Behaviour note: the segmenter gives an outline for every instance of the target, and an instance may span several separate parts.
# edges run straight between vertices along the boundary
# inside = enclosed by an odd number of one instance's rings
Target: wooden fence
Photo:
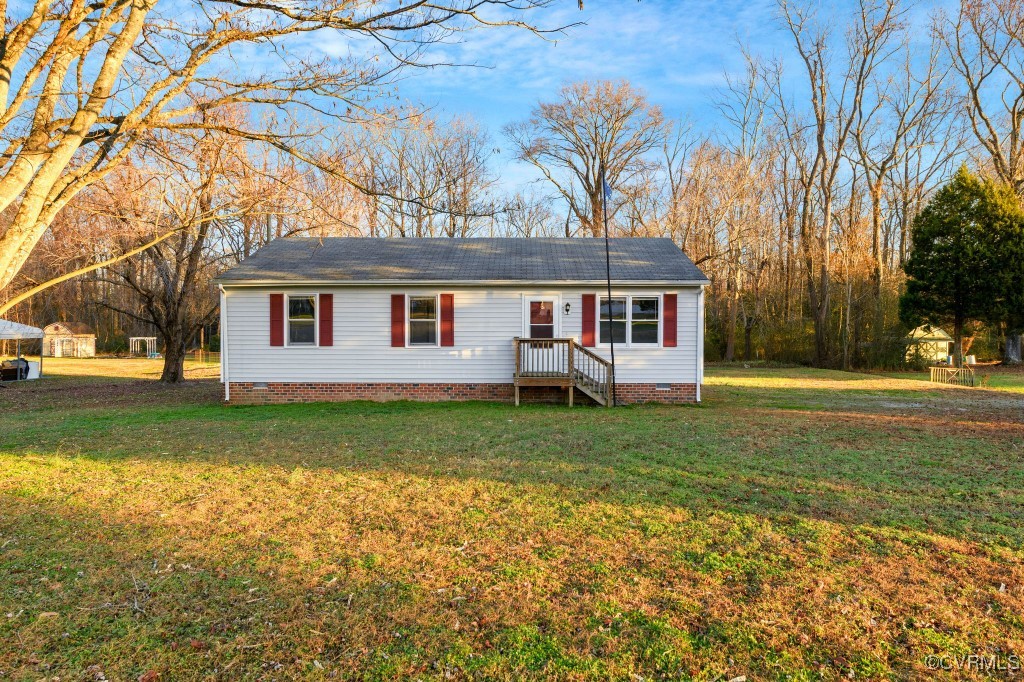
[[[930,368],[930,380],[931,382],[972,387],[976,385],[976,376],[973,368],[969,367],[934,366]]]

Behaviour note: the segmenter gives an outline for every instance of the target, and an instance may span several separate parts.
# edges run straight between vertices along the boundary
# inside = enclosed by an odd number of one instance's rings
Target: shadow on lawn
[[[763,411],[741,414],[659,407],[627,409],[611,416],[599,410],[568,411],[532,406],[523,411],[492,405],[474,406],[474,419],[452,420],[444,407],[364,405],[302,407],[239,436],[256,447],[233,449],[230,459],[240,456],[250,464],[267,463],[259,453],[273,452],[274,465],[403,473],[414,476],[490,480],[512,485],[538,486],[563,499],[681,508],[699,516],[722,511],[758,515],[788,523],[805,517],[853,526],[863,524],[936,533],[1002,543],[1020,550],[1024,543],[1020,512],[1024,501],[1023,453],[1002,427],[949,430],[915,417],[880,417],[874,414]],[[292,448],[276,446],[278,433],[291,431]],[[295,433],[307,424],[314,428],[307,433]]]
[[[919,666],[925,653],[955,651],[998,639],[1018,642],[1024,493],[1018,427],[976,414],[971,418],[994,426],[965,434],[913,410],[901,415],[878,401],[908,400],[906,391],[840,401],[819,392],[783,394],[790,406],[771,406],[781,390],[747,388],[733,401],[721,386],[711,388],[704,408],[639,407],[619,410],[487,404],[356,403],[224,408],[217,404],[217,384],[198,382],[180,392],[145,381],[136,388],[43,392],[0,433],[0,452],[12,466],[0,478],[0,597],[5,612],[24,613],[0,623],[0,668],[46,673],[103,664],[115,678],[135,678],[149,668],[242,677],[320,677],[332,670],[372,677],[441,676],[450,668],[468,676],[625,677],[627,672],[702,679],[741,674],[839,677],[854,669],[860,678],[927,676]]]
[[[484,480],[538,489],[572,500],[676,507],[701,515],[721,511],[755,514],[781,520],[805,517],[850,525],[864,524],[953,535],[1020,548],[1024,543],[1020,512],[1024,497],[1020,424],[964,412],[960,426],[925,416],[916,408],[903,415],[879,409],[877,391],[865,404],[847,402],[841,413],[809,405],[796,396],[797,407],[771,407],[769,395],[759,399],[757,389],[745,388],[744,401],[758,408],[726,409],[729,400],[719,388],[710,390],[709,408],[639,407],[616,410],[489,404],[348,403],[225,408],[210,403],[188,404],[196,394],[210,400],[210,385],[193,394],[157,389],[132,402],[132,409],[66,411],[49,416],[44,409],[18,419],[19,429],[0,434],[0,450],[54,452],[103,460],[144,459],[252,466],[394,473],[431,479]],[[905,394],[884,395],[881,400],[906,401]],[[112,400],[129,399],[129,391]]]

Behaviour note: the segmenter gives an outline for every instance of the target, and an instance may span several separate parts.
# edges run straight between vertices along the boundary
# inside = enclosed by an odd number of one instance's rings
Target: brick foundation
[[[697,402],[697,384],[661,384],[667,388],[659,389],[658,384],[644,383],[616,384],[616,404],[660,403],[677,404],[693,403]]]
[[[514,395],[513,384],[399,383],[325,383],[303,382],[271,382],[260,384],[249,382],[230,382],[230,402],[234,404],[266,404],[368,400],[376,401],[407,400],[434,402],[474,400],[512,402]],[[696,384],[669,384],[663,389],[658,389],[656,384],[633,384],[617,384],[616,391],[618,404],[632,404],[648,402],[678,404],[696,402]],[[567,402],[567,390],[555,387],[521,387],[520,397],[523,402]],[[581,404],[592,401],[578,389],[574,399]]]

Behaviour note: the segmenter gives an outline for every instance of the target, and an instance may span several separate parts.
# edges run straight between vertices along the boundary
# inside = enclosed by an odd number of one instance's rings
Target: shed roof
[[[412,238],[388,239],[366,238],[282,238],[271,242],[237,266],[222,273],[216,281],[228,284],[329,282],[334,283],[417,282],[502,283],[531,282],[604,282],[606,275],[604,239],[582,238]],[[608,241],[612,282],[707,284],[709,280],[669,238],[616,238]]]
[[[82,323],[69,323],[55,322],[43,328],[44,333],[49,336],[69,335],[76,336],[95,336],[88,326]]]
[[[913,330],[908,334],[908,338],[913,342],[948,341],[953,341],[953,338],[941,328],[926,324],[918,327]]]

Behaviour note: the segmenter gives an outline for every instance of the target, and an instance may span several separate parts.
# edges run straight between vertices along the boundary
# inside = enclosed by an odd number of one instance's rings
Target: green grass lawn
[[[914,378],[796,369],[710,369],[700,407],[646,406],[616,409],[462,404],[366,403],[223,407],[213,367],[195,367],[187,387],[162,387],[156,361],[46,361],[55,378],[0,390],[0,679],[237,679],[426,678],[697,679],[929,679],[928,655],[1024,655],[1024,376],[1005,371],[985,389],[936,387]],[[962,669],[946,677],[984,677],[983,672]]]

